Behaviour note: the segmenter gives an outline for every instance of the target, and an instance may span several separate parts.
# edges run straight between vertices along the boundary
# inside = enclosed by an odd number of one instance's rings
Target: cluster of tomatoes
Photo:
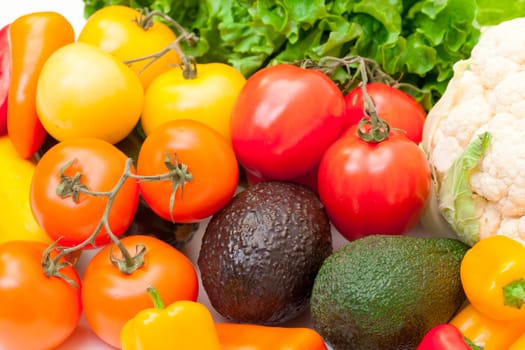
[[[244,167],[251,182],[266,180],[294,181],[304,184],[318,193],[334,226],[342,235],[351,240],[370,234],[400,234],[408,232],[418,222],[429,194],[431,177],[427,159],[418,145],[421,140],[426,111],[410,95],[385,83],[375,82],[362,84],[345,94],[326,74],[317,70],[282,64],[261,69],[249,78],[233,108],[231,122],[232,144],[240,164]]]
[[[88,19],[77,41],[67,20],[54,13],[30,14],[32,21],[24,17],[11,24],[11,70],[6,129],[20,157],[28,159],[41,150],[47,136],[57,141],[39,156],[32,179],[29,199],[34,218],[56,244],[13,241],[0,244],[0,349],[54,348],[72,334],[83,312],[92,330],[107,343],[118,348],[120,328],[137,312],[152,305],[146,288],[153,284],[167,304],[180,299],[197,300],[198,278],[194,267],[183,254],[157,238],[139,235],[120,238],[133,222],[140,198],[163,220],[192,224],[213,215],[231,199],[238,186],[240,166],[252,182],[270,180],[301,182],[319,194],[335,227],[348,239],[375,233],[400,234],[409,230],[419,218],[430,189],[430,175],[425,156],[418,147],[426,113],[412,97],[384,83],[371,83],[345,94],[323,71],[284,64],[264,68],[247,79],[226,63],[197,63],[184,56],[179,41],[195,39],[189,32],[176,33],[150,13],[141,13],[126,6],[107,6]],[[128,157],[116,144],[138,129],[145,133],[135,160]],[[82,280],[70,260],[72,254],[95,247],[102,247],[89,262]],[[29,52],[28,42],[34,44],[37,36],[41,51]],[[373,113],[364,113],[367,98],[373,100]],[[381,140],[371,137],[382,129],[387,135]],[[30,53],[33,61],[23,60]],[[35,30],[34,21],[42,23]]]

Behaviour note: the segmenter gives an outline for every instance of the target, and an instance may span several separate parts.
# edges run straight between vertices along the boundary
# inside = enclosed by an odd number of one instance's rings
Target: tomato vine
[[[78,202],[78,198],[81,193],[93,196],[102,196],[108,199],[104,212],[96,227],[89,237],[77,245],[70,247],[59,247],[59,240],[51,244],[44,254],[42,263],[45,273],[49,276],[63,277],[67,282],[72,283],[67,277],[60,273],[60,269],[69,262],[59,262],[63,257],[83,249],[90,244],[94,245],[98,233],[104,227],[113,244],[122,252],[122,260],[110,256],[113,265],[117,266],[122,273],[130,274],[142,266],[144,262],[145,246],[137,247],[137,253],[133,255],[124,247],[117,236],[113,233],[109,223],[109,213],[116,196],[129,177],[141,181],[172,181],[172,191],[170,195],[170,207],[174,206],[175,196],[179,188],[183,196],[185,182],[192,180],[192,175],[188,170],[187,164],[179,163],[176,154],[173,156],[167,155],[164,164],[168,170],[165,174],[153,175],[140,175],[133,173],[133,159],[128,157],[123,173],[119,180],[110,191],[93,191],[81,182],[82,173],[77,172],[72,176],[65,175],[65,171],[75,160],[68,162],[61,168],[60,175],[61,181],[56,190],[56,194],[62,198],[70,197],[74,202]],[[51,257],[50,253],[53,248],[61,250],[55,257]]]

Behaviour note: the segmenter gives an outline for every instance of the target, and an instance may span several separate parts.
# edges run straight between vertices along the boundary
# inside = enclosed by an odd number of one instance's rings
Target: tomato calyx
[[[118,268],[120,272],[129,275],[133,273],[136,270],[143,266],[144,262],[144,256],[147,250],[145,244],[140,244],[136,245],[136,254],[132,255],[128,250],[123,247],[119,241],[116,245],[119,245],[119,249],[122,254],[122,258],[118,258],[113,255],[112,250],[113,246],[111,246],[109,259],[114,266]]]
[[[357,129],[358,136],[364,141],[372,143],[378,143],[387,139],[390,132],[390,128],[389,124],[378,116],[374,102],[368,93],[366,88],[367,82],[367,78],[365,69],[363,65],[360,66],[362,77],[361,87],[364,99],[364,108],[365,116],[359,121]]]
[[[358,136],[364,141],[372,143],[378,143],[387,139],[390,132],[390,127],[388,123],[378,116],[374,102],[368,93],[366,87],[368,83],[368,73],[365,60],[361,58],[359,61],[359,73],[361,77],[361,87],[364,99],[364,108],[365,116],[359,121],[357,129]]]
[[[169,155],[166,156],[164,163],[168,169],[171,175],[172,187],[172,191],[170,195],[170,211],[171,221],[174,222],[173,214],[173,210],[175,202],[175,197],[177,192],[180,186],[181,194],[181,199],[184,194],[184,186],[186,181],[190,181],[194,178],[190,171],[189,173],[187,164],[179,163],[176,153],[173,158]]]
[[[52,251],[57,248],[57,242],[54,242],[45,249],[43,254],[41,263],[44,274],[49,277],[57,277],[62,279],[75,288],[79,288],[79,285],[73,280],[61,272],[60,270],[65,267],[73,265],[72,263],[66,260],[61,260],[62,255],[57,258],[52,258],[51,255]]]
[[[81,183],[81,179],[82,173],[78,172],[73,176],[69,176],[65,175],[66,169],[70,167],[76,160],[72,160],[65,165],[61,168],[59,173],[61,180],[56,190],[56,194],[60,196],[61,198],[72,197],[73,201],[77,203],[79,199],[80,192],[88,189],[86,185]]]
[[[179,35],[177,37],[173,42],[158,52],[145,56],[123,61],[127,65],[140,61],[149,60],[141,69],[139,73],[143,72],[148,67],[168,52],[172,50],[175,51],[182,61],[181,65],[185,79],[194,79],[196,76],[196,63],[194,58],[186,55],[181,48],[180,43],[184,42],[190,46],[195,44],[200,38],[194,33],[187,30],[177,22],[167,15],[157,10],[150,11],[146,9],[142,9],[140,18],[136,19],[137,24],[144,30],[148,30],[153,24],[153,17],[160,17],[166,21],[177,30]]]

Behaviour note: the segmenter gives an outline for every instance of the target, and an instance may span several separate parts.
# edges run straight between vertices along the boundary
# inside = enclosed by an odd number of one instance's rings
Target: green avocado
[[[283,323],[308,310],[309,301],[314,280],[322,263],[332,252],[331,226],[325,210],[316,193],[301,185],[286,182],[268,181],[250,186],[238,194],[221,210],[212,217],[206,227],[199,252],[198,263],[202,283],[212,305],[220,314],[228,319],[239,322],[274,325]]]
[[[348,243],[325,260],[315,279],[310,306],[314,327],[335,350],[394,350],[415,349],[425,334],[435,325],[448,322],[466,300],[460,278],[460,267],[461,261],[469,246],[455,239],[447,238],[427,238],[408,236],[372,235]]]

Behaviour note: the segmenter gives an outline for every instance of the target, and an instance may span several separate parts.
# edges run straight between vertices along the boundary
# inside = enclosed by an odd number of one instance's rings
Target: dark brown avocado
[[[269,181],[253,185],[239,193],[221,210],[212,217],[206,228],[203,238],[198,260],[202,283],[212,305],[221,315],[233,321],[263,324],[279,324],[294,318],[307,309],[315,277],[322,263],[332,252],[332,240],[330,223],[324,208],[317,195],[311,190],[301,185],[285,182]]]

